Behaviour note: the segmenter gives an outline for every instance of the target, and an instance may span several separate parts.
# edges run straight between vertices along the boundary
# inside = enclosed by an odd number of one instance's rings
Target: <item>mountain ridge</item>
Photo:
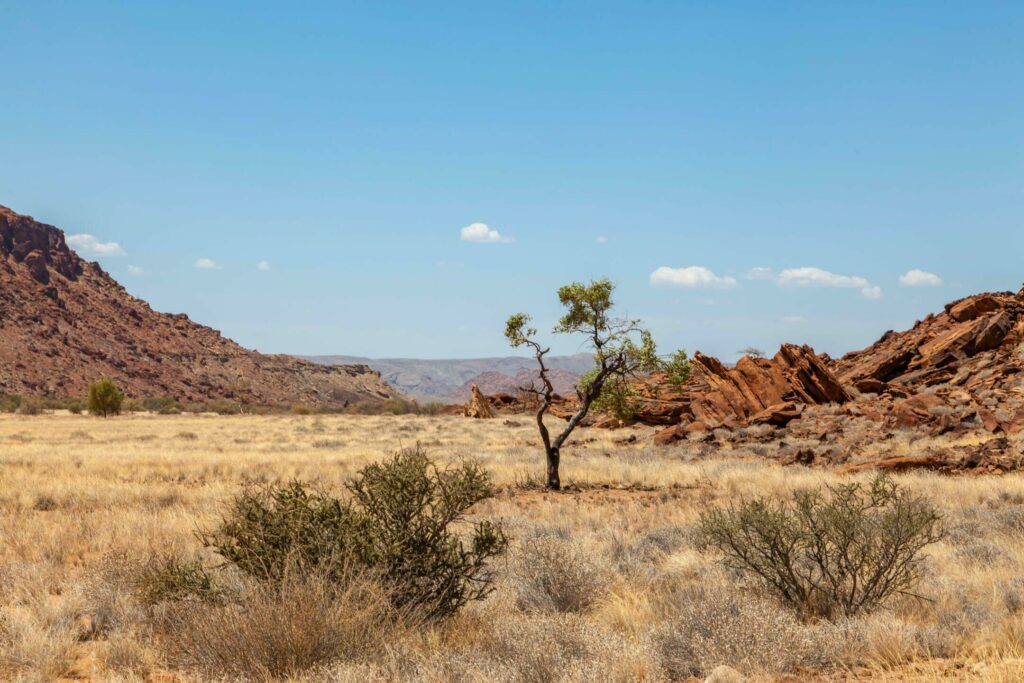
[[[84,396],[90,383],[102,378],[112,378],[130,397],[168,397],[190,402],[223,399],[267,405],[304,403],[313,406],[343,405],[347,402],[384,400],[398,396],[372,369],[362,365],[325,366],[284,355],[268,355],[245,349],[213,328],[191,321],[187,315],[155,312],[146,301],[133,296],[96,263],[85,260],[69,247],[62,230],[0,205],[0,392],[61,398]]]

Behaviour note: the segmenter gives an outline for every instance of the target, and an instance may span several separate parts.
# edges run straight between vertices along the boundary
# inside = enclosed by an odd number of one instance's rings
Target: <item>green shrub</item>
[[[346,501],[294,482],[282,487],[246,490],[237,498],[216,529],[203,535],[204,541],[246,572],[264,580],[280,581],[291,565],[342,581],[353,566],[379,572],[397,607],[416,608],[427,618],[449,617],[469,601],[481,599],[493,591],[493,576],[487,562],[505,551],[508,542],[500,526],[485,521],[474,524],[467,543],[454,530],[472,505],[494,495],[488,476],[478,464],[468,462],[452,468],[438,468],[419,446],[400,451],[387,461],[365,467],[348,486],[351,497]]]
[[[64,408],[72,414],[78,415],[84,412],[86,408],[86,402],[80,399],[67,399],[63,404]]]
[[[90,413],[99,416],[106,417],[119,414],[125,396],[110,379],[104,379],[90,385],[87,406]]]
[[[215,398],[207,401],[200,407],[199,412],[206,412],[215,413],[221,415],[236,415],[242,413],[242,406],[237,402],[221,398]]]
[[[183,562],[171,556],[153,563],[143,568],[138,579],[137,585],[140,597],[145,604],[154,605],[161,602],[192,599],[204,602],[221,602],[224,593],[212,575],[199,560]]]
[[[0,394],[0,412],[9,413],[15,413],[19,407],[22,399],[16,395],[12,395]]]
[[[42,413],[44,409],[43,401],[39,398],[30,396],[21,399],[20,403],[17,409],[17,413],[21,415],[38,415]]]
[[[313,409],[306,405],[300,404],[296,404],[291,407],[291,412],[296,415],[310,415],[313,413]]]
[[[142,403],[144,409],[150,412],[163,415],[178,414],[182,413],[182,407],[178,401],[171,397],[151,397],[143,400]]]
[[[633,420],[639,407],[637,393],[630,385],[628,380],[623,377],[613,376],[606,379],[601,392],[591,405],[595,411],[612,415],[620,420],[628,422]],[[595,380],[600,370],[596,368],[580,377],[580,387],[585,387]]]
[[[742,501],[737,505],[709,510],[700,517],[697,534],[700,545],[720,549],[728,567],[758,576],[769,590],[804,616],[849,616],[874,609],[894,594],[910,595],[923,573],[922,549],[942,538],[941,516],[926,499],[906,491],[885,475],[880,475],[868,486],[857,483],[828,487],[828,497],[817,491],[796,492],[790,502],[762,498]]]
[[[665,369],[668,380],[671,386],[677,390],[681,390],[688,381],[691,374],[691,364],[687,354],[684,350],[677,350],[665,364]]]
[[[121,406],[121,412],[132,414],[131,413],[141,412],[145,410],[142,402],[132,398],[125,398]]]

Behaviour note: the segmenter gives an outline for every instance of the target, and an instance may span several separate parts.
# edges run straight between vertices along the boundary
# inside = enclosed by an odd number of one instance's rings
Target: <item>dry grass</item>
[[[846,623],[801,623],[721,570],[713,557],[695,551],[689,536],[702,507],[746,495],[783,494],[837,480],[829,471],[780,467],[739,447],[694,442],[663,449],[650,446],[650,429],[580,431],[562,457],[570,493],[550,494],[535,488],[541,459],[531,425],[427,416],[130,416],[107,420],[73,415],[3,416],[0,426],[0,680],[205,681],[232,674],[263,680],[296,669],[295,681],[633,681],[704,675],[721,663],[760,679],[1018,681],[1024,676],[1024,477],[947,478],[924,473],[901,476],[899,482],[929,496],[947,516],[949,536],[930,550],[931,580],[920,589],[931,601],[905,599],[874,615]],[[157,557],[216,562],[196,541],[195,528],[208,526],[244,483],[301,479],[339,490],[345,478],[385,453],[419,441],[439,460],[479,457],[503,491],[477,507],[476,516],[503,520],[514,542],[495,595],[468,608],[450,623],[415,630],[383,628],[371,611],[305,585],[291,600],[268,594],[244,620],[228,605],[197,603],[170,619],[170,611],[147,607],[133,589],[138,569]],[[278,669],[244,652],[286,647],[305,628],[323,648],[297,666]],[[548,581],[535,569],[541,561],[560,571]],[[293,608],[300,600],[318,606],[302,619]],[[195,640],[202,633],[209,649],[201,652]],[[636,443],[617,444],[634,432]],[[244,584],[226,587],[245,595]]]

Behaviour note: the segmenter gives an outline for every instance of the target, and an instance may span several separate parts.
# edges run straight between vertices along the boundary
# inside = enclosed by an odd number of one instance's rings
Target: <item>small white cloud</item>
[[[96,257],[125,256],[127,255],[123,248],[116,242],[101,242],[94,236],[89,234],[68,235],[65,242],[78,251],[88,256]]]
[[[204,257],[197,259],[194,265],[196,268],[203,269],[220,269],[221,267],[218,263],[211,259]]]
[[[759,281],[770,280],[774,278],[774,272],[771,268],[765,267],[753,267],[745,275],[746,279]]]
[[[257,270],[264,272],[271,270],[269,262],[265,260],[261,260],[257,265]]]
[[[802,324],[807,322],[807,320],[804,316],[798,315],[790,315],[782,317],[782,322],[789,324]]]
[[[869,281],[863,277],[842,275],[833,273],[816,267],[802,267],[783,270],[778,277],[778,283],[782,286],[817,287],[858,288],[866,288],[870,286]]]
[[[498,231],[490,228],[487,224],[481,223],[474,223],[460,229],[460,240],[475,243],[508,243],[513,241],[512,238],[502,236]]]
[[[942,279],[936,274],[918,269],[911,269],[899,278],[900,285],[907,287],[934,287],[942,285]]]
[[[674,268],[662,266],[650,274],[650,284],[655,287],[678,288],[694,289],[699,288],[733,288],[738,286],[737,280],[730,276],[719,276],[709,269],[701,266],[692,266],[680,268]]]
[[[142,276],[145,272],[143,268],[133,265],[128,265],[127,270],[128,274],[135,276]]]
[[[605,244],[609,241],[607,237],[603,235],[599,235],[596,239],[597,244]]]
[[[882,289],[878,286],[869,286],[861,289],[861,293],[864,298],[870,299],[874,300],[882,298]]]

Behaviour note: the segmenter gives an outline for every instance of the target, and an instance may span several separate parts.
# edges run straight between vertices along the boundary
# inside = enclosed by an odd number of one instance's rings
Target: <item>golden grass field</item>
[[[422,443],[439,462],[473,456],[485,464],[501,492],[473,510],[475,516],[503,521],[513,542],[508,555],[498,562],[499,590],[443,625],[395,630],[376,654],[303,674],[302,681],[617,681],[686,679],[681,668],[702,678],[718,665],[730,665],[754,680],[969,680],[1006,682],[1024,680],[1024,478],[1018,475],[953,478],[924,473],[898,477],[901,483],[930,497],[946,516],[947,538],[929,549],[930,579],[919,589],[929,600],[901,599],[882,612],[841,623],[802,623],[721,568],[714,556],[696,551],[689,537],[702,507],[751,495],[780,494],[839,480],[828,471],[778,465],[742,452],[719,452],[705,444],[652,448],[649,427],[612,431],[581,429],[563,455],[563,480],[572,490],[548,494],[537,487],[543,469],[535,429],[528,417],[481,421],[435,416],[159,416],[138,414],[109,419],[67,415],[0,416],[0,681],[213,681],[178,666],[152,616],[125,587],[123,567],[155,557],[210,558],[194,531],[213,524],[228,501],[247,483],[301,480],[340,491],[344,481],[362,466],[402,446]],[[571,609],[555,608],[536,597],[537,563],[546,557],[561,576]]]

